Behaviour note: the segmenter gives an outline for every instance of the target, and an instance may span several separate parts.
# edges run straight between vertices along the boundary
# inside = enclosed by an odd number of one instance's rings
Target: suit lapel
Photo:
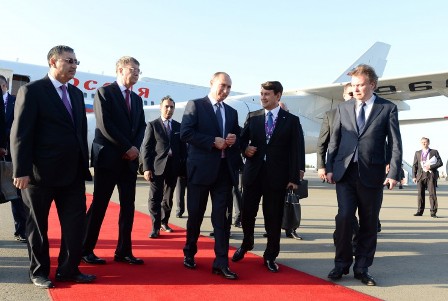
[[[277,133],[279,133],[282,129],[284,125],[287,121],[287,116],[286,111],[285,112],[281,107],[278,113],[277,119],[274,121],[275,125],[272,135],[269,141],[270,144],[274,138],[275,140],[278,135]]]
[[[126,106],[125,99],[121,90],[117,82],[115,82],[110,85],[114,90],[114,92],[118,97],[118,105],[126,116],[127,116],[128,120],[131,121],[131,117],[129,113],[128,109]],[[130,94],[131,108],[131,114],[133,114],[133,107],[135,110],[135,106],[132,99],[133,99],[132,92],[132,90]]]
[[[73,122],[67,109],[62,101],[61,97],[59,96],[58,92],[48,76],[45,77],[45,82],[47,86],[46,92],[47,90],[49,97],[57,110],[61,112],[61,116],[64,116],[64,119],[72,125],[73,125]],[[68,88],[68,92],[71,100],[72,106],[73,108],[73,101],[72,96]]]
[[[221,132],[220,131],[218,122],[216,116],[216,112],[215,112],[210,100],[207,95],[207,97],[204,98],[202,103],[203,103],[204,108],[208,116],[210,116],[210,119],[211,121],[214,125],[217,133]],[[218,134],[217,136],[221,137],[222,134]],[[227,125],[227,122],[226,123]]]

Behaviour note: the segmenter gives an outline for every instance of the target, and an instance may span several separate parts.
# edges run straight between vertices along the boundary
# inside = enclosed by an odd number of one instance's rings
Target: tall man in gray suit
[[[188,186],[187,191],[187,206],[188,214],[186,243],[184,249],[184,266],[190,269],[196,269],[196,264],[194,258],[197,252],[197,242],[209,195],[211,196],[212,208],[211,218],[215,237],[215,258],[212,269],[212,273],[220,275],[227,279],[238,279],[237,274],[230,271],[228,257],[230,229],[232,217],[232,187],[237,184],[238,170],[241,159],[239,149],[239,138],[240,128],[238,124],[238,118],[237,111],[223,102],[230,93],[232,81],[227,73],[217,72],[213,76],[210,82],[211,86],[210,93],[206,97],[189,101],[186,106],[181,125],[181,139],[188,144],[187,169]]]
[[[437,212],[438,206],[436,190],[438,177],[439,177],[438,168],[444,165],[437,150],[429,148],[430,141],[429,138],[423,137],[421,139],[422,149],[415,152],[413,164],[413,182],[417,184],[418,190],[418,202],[417,211],[413,216],[422,216],[425,208],[425,190],[428,190],[430,203],[430,216],[437,219]]]
[[[350,72],[352,89],[355,98],[338,105],[333,125],[334,129],[330,139],[326,169],[327,173],[326,177],[328,182],[335,183],[338,202],[338,213],[336,217],[336,243],[335,266],[328,276],[331,280],[340,279],[343,274],[348,274],[353,261],[352,246],[352,222],[357,208],[360,224],[358,243],[355,254],[355,261],[353,269],[355,278],[370,286],[376,285],[376,281],[368,272],[368,267],[372,265],[377,243],[377,224],[383,193],[383,185],[388,184],[391,190],[398,183],[402,158],[402,146],[398,120],[398,111],[395,104],[374,94],[378,78],[373,68],[367,65],[360,65]],[[390,150],[390,169],[386,179],[385,170],[388,161],[387,154]],[[389,150],[384,147],[387,140]]]
[[[94,190],[92,203],[87,213],[87,227],[84,239],[82,261],[91,264],[104,264],[105,260],[96,256],[94,251],[109,201],[116,185],[119,192],[120,209],[118,239],[114,257],[114,261],[132,264],[143,264],[143,260],[133,256],[132,249],[131,235],[134,218],[136,185],[139,151],[143,138],[146,126],[142,98],[130,89],[137,82],[140,74],[139,62],[134,57],[124,56],[119,59],[116,64],[117,81],[107,86],[102,87],[97,90],[94,101],[94,109],[96,120],[95,135],[91,151],[91,164],[94,168]]]
[[[50,288],[54,286],[49,278],[50,266],[48,232],[48,217],[51,204],[55,201],[61,226],[61,244],[56,273],[56,280],[82,283],[91,282],[96,276],[83,274],[78,269],[81,257],[82,238],[86,213],[85,180],[92,180],[88,167],[87,123],[83,93],[78,89],[67,82],[75,76],[78,62],[73,49],[67,46],[55,46],[49,52],[47,58],[50,69],[44,78],[30,83],[20,88],[16,100],[14,121],[11,131],[11,143],[14,183],[17,188],[22,189],[23,201],[29,211],[26,224],[26,230],[29,247],[30,268],[29,275],[33,284],[40,288]]]

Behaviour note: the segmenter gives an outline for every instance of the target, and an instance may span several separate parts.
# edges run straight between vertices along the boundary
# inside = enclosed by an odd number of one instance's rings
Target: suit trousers
[[[360,180],[357,163],[350,163],[343,178],[336,184],[336,189],[338,204],[338,213],[335,218],[336,222],[336,245],[335,266],[342,268],[349,268],[353,261],[352,239],[353,229],[353,221],[357,208],[359,219],[359,228],[355,258],[355,263],[353,268],[355,272],[363,272],[368,270],[368,267],[372,265],[376,249],[377,237],[378,218],[383,195],[383,186],[373,188],[364,186]]]
[[[432,175],[426,175],[425,177],[419,178],[421,179],[417,182],[418,192],[418,207],[417,211],[420,213],[423,213],[425,209],[425,190],[427,189],[429,193],[430,207],[431,214],[433,214],[437,213],[438,205],[437,197],[436,192],[436,181],[437,180],[433,179]]]
[[[66,186],[58,187],[45,187],[37,185],[29,185],[27,189],[22,190],[22,197],[25,205],[29,211],[26,226],[26,231],[28,235],[28,248],[30,263],[30,276],[41,276],[48,277],[50,270],[49,242],[47,233],[48,231],[48,218],[51,205],[54,200],[58,214],[59,220],[61,227],[61,243],[58,261],[57,273],[60,273],[65,276],[71,276],[79,273],[78,267],[81,257],[81,252],[84,229],[86,206],[85,185],[84,181],[81,177],[77,177],[74,183]]]
[[[269,184],[269,174],[264,163],[256,178],[251,185],[244,185],[243,190],[242,225],[244,235],[242,247],[248,250],[252,250],[254,243],[254,233],[255,223],[261,197],[263,197],[263,201],[262,205],[266,234],[267,232],[267,245],[263,257],[267,260],[275,260],[279,254],[280,248],[281,225],[282,221],[285,195],[287,182],[284,187],[272,188]]]
[[[176,214],[178,214],[182,215],[185,211],[185,193],[187,182],[187,178],[183,176],[179,176],[177,179],[177,182],[174,194],[174,196],[177,208],[176,210]]]
[[[26,207],[23,202],[21,195],[21,190],[17,188],[17,192],[20,197],[16,199],[10,201],[11,203],[11,208],[14,221],[15,230],[14,235],[19,235],[25,237],[26,235],[26,226],[27,212]]]
[[[211,196],[212,208],[211,219],[214,231],[215,243],[214,247],[215,259],[212,266],[217,268],[228,267],[228,257],[230,230],[232,215],[232,182],[229,169],[227,165],[227,159],[221,159],[218,176],[215,182],[210,185],[201,185],[188,183],[187,194],[187,208],[188,212],[186,244],[183,250],[185,256],[190,257],[194,257],[197,252],[197,241],[200,234],[200,230],[207,204],[209,195]]]
[[[173,204],[173,195],[176,185],[177,176],[171,171],[172,160],[169,158],[167,162],[164,174],[160,175],[155,175],[150,183],[148,206],[153,225],[153,231],[160,229],[161,224],[168,224]]]
[[[93,200],[91,205],[87,212],[86,229],[83,246],[83,255],[87,255],[93,252],[99,237],[100,230],[111,197],[116,185],[118,189],[120,206],[119,221],[119,232],[117,245],[115,254],[119,256],[125,256],[132,255],[132,251],[131,234],[133,226],[135,207],[135,198],[137,173],[129,167],[129,161],[124,161],[113,170],[102,168],[95,168],[94,173],[94,187]]]

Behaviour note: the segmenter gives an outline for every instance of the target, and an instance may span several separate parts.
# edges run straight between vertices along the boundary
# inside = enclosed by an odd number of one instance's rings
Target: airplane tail
[[[357,66],[360,64],[367,64],[373,67],[377,73],[378,77],[382,77],[387,61],[387,56],[389,52],[391,45],[381,42],[377,42],[370,48],[360,57],[346,70],[333,82],[336,83],[340,83],[349,82],[351,79],[347,74]]]

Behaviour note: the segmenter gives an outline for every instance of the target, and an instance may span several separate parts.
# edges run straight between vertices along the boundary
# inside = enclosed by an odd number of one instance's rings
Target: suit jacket
[[[1,101],[0,102],[0,148],[7,148],[7,134],[5,120],[5,109],[3,100]],[[10,96],[9,94],[8,92],[8,96]]]
[[[271,137],[269,143],[266,142],[265,121],[265,110],[261,109],[248,114],[246,121],[241,134],[241,149],[243,153],[248,145],[258,147],[253,157],[246,157],[246,161],[243,174],[243,185],[250,185],[255,181],[266,156],[266,168],[269,172],[267,175],[268,179],[267,183],[271,188],[278,189],[285,189],[288,182],[299,184],[300,157],[299,150],[301,149],[299,135],[299,127],[300,123],[297,117],[280,108],[275,127]]]
[[[145,134],[141,149],[141,154],[143,166],[143,171],[151,170],[154,175],[161,175],[165,172],[169,151],[171,149],[172,170],[170,171],[170,175],[177,176],[186,157],[186,144],[180,140],[180,123],[171,119],[171,128],[170,137],[168,137],[162,118],[160,116],[159,118],[147,123]]]
[[[6,138],[6,142],[8,153],[9,155],[10,153],[10,134],[12,125],[14,118],[14,109],[15,105],[16,97],[11,95],[12,94],[7,93],[7,103],[5,111],[5,120]]]
[[[66,186],[72,183],[80,171],[86,180],[92,180],[88,167],[87,124],[84,99],[81,90],[68,83],[68,91],[72,107],[73,121],[48,75],[46,77],[23,86],[19,89],[16,100],[14,120],[11,131],[11,152],[13,164],[13,177],[30,176],[30,183],[35,184],[54,187]]]
[[[96,124],[95,135],[91,151],[91,166],[96,167],[114,169],[117,164],[121,164],[123,155],[134,145],[139,150],[143,139],[146,125],[143,107],[143,101],[135,92],[131,92],[130,96],[131,104],[131,113],[129,114],[124,97],[118,84],[115,82],[107,86],[99,88],[96,93],[94,99],[94,111],[96,119]],[[136,172],[138,168],[138,159],[129,162],[129,168]]]
[[[434,164],[430,165],[430,169],[431,173],[429,173],[429,176],[436,180],[439,178],[438,168],[444,165],[439,154],[437,150],[433,149],[430,149],[429,154],[428,152],[427,160],[429,160],[434,157],[436,158],[436,162]],[[421,179],[423,172],[421,161],[422,150],[418,150],[420,151],[416,151],[414,158],[413,165],[413,177],[417,179],[418,182]]]
[[[372,109],[362,132],[358,134],[355,110],[356,100],[352,99],[338,105],[333,125],[334,129],[330,139],[326,168],[329,173],[333,172],[333,179],[337,182],[341,180],[353,158],[356,150],[358,150],[358,160],[359,176],[364,186],[372,188],[382,186],[385,178],[385,165],[390,162],[390,168],[388,177],[398,181],[400,173],[402,158],[402,145],[398,119],[398,113],[396,105],[389,101],[375,95],[376,97]],[[384,147],[387,139],[388,147]],[[390,155],[387,154],[390,148]]]
[[[187,166],[187,173],[188,181],[193,184],[210,185],[216,181],[218,174],[222,151],[214,147],[214,143],[215,137],[221,137],[218,122],[210,100],[207,95],[206,97],[189,101],[186,106],[181,125],[181,140],[188,143]],[[225,135],[232,133],[237,136],[236,142],[232,147],[228,147],[224,150],[233,184],[237,186],[238,180],[238,170],[241,160],[239,149],[239,140],[240,128],[238,124],[238,116],[236,110],[224,103],[223,103],[225,114]]]
[[[336,113],[336,108],[326,112],[322,123],[318,140],[317,147],[317,169],[325,168],[326,162],[326,157],[333,126],[334,117]]]

